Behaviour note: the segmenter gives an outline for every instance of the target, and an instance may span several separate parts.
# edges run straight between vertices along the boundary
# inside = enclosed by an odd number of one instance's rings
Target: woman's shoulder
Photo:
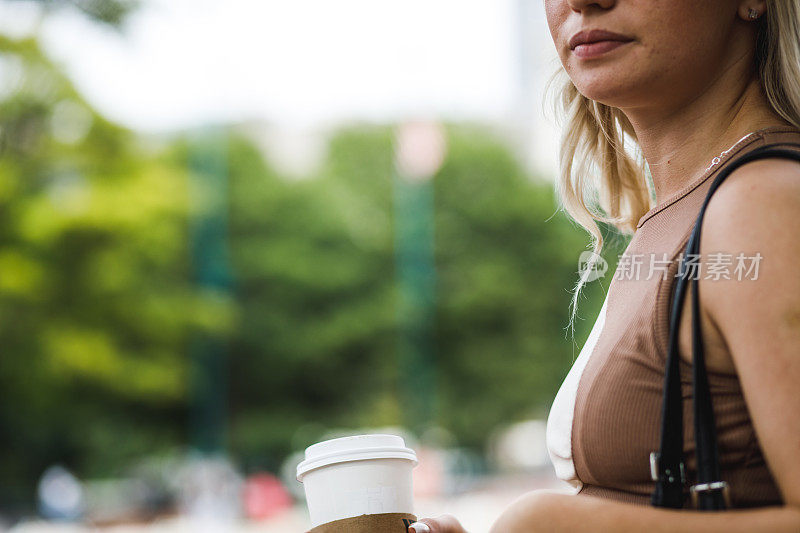
[[[788,224],[793,227],[797,225],[797,218],[800,213],[800,149],[797,149],[798,159],[778,158],[768,158],[752,161],[736,168],[720,186],[710,201],[705,215],[704,234],[708,232],[710,238],[735,239],[743,225],[754,230],[760,229],[767,230],[776,225]]]
[[[754,323],[768,316],[782,323],[781,316],[791,316],[796,313],[800,295],[800,278],[797,274],[797,268],[800,263],[800,242],[797,238],[797,230],[800,225],[800,161],[772,158],[750,162],[734,170],[710,200],[704,219],[701,240],[701,253],[705,258],[709,254],[722,254],[733,259],[742,256],[752,258],[758,269],[748,282],[730,281],[701,281],[700,292],[706,294],[705,306],[721,328],[732,331],[744,324]]]
[[[704,218],[701,243],[704,250],[712,253],[717,251],[740,252],[755,252],[795,238],[800,217],[800,160],[771,158],[752,161],[735,169],[719,187],[710,200]],[[781,256],[781,250],[773,250],[771,254]],[[792,253],[787,248],[786,253]]]

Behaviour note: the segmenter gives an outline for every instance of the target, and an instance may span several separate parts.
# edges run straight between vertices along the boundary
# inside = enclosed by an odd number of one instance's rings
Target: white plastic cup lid
[[[412,461],[415,467],[418,462],[415,452],[406,446],[403,438],[399,436],[386,434],[376,434],[372,435],[361,435],[338,438],[321,442],[310,446],[305,451],[305,459],[297,467],[297,479],[302,482],[302,477],[309,471],[333,464],[352,461],[375,459],[404,459]]]

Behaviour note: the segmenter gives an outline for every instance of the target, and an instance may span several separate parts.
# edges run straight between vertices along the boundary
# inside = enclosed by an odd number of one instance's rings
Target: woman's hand
[[[422,519],[410,525],[408,531],[411,533],[467,533],[456,518],[450,515],[442,515],[436,518],[428,518]]]

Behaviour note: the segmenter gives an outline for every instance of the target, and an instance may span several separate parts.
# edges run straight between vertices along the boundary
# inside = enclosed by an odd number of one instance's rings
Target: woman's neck
[[[711,165],[711,160],[750,132],[773,126],[790,125],[771,110],[756,78],[737,87],[735,81],[724,76],[691,102],[681,105],[674,105],[669,109],[641,109],[623,110],[633,126],[653,179],[657,203],[674,194]]]

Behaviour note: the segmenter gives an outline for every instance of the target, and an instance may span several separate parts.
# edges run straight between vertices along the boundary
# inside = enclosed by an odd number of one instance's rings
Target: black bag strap
[[[703,219],[711,197],[721,184],[734,170],[751,161],[767,158],[785,158],[800,161],[800,152],[778,147],[789,142],[760,147],[729,162],[714,180],[703,203],[680,264],[673,295],[670,317],[668,345],[663,394],[660,452],[653,452],[650,458],[652,479],[657,483],[650,499],[653,506],[682,509],[684,503],[686,478],[683,449],[683,418],[680,374],[679,329],[687,288],[692,283],[692,376],[694,425],[697,465],[697,483],[689,489],[698,510],[723,510],[730,504],[727,500],[728,486],[721,478],[714,413],[705,362],[700,321],[699,288],[699,269],[700,237]]]

